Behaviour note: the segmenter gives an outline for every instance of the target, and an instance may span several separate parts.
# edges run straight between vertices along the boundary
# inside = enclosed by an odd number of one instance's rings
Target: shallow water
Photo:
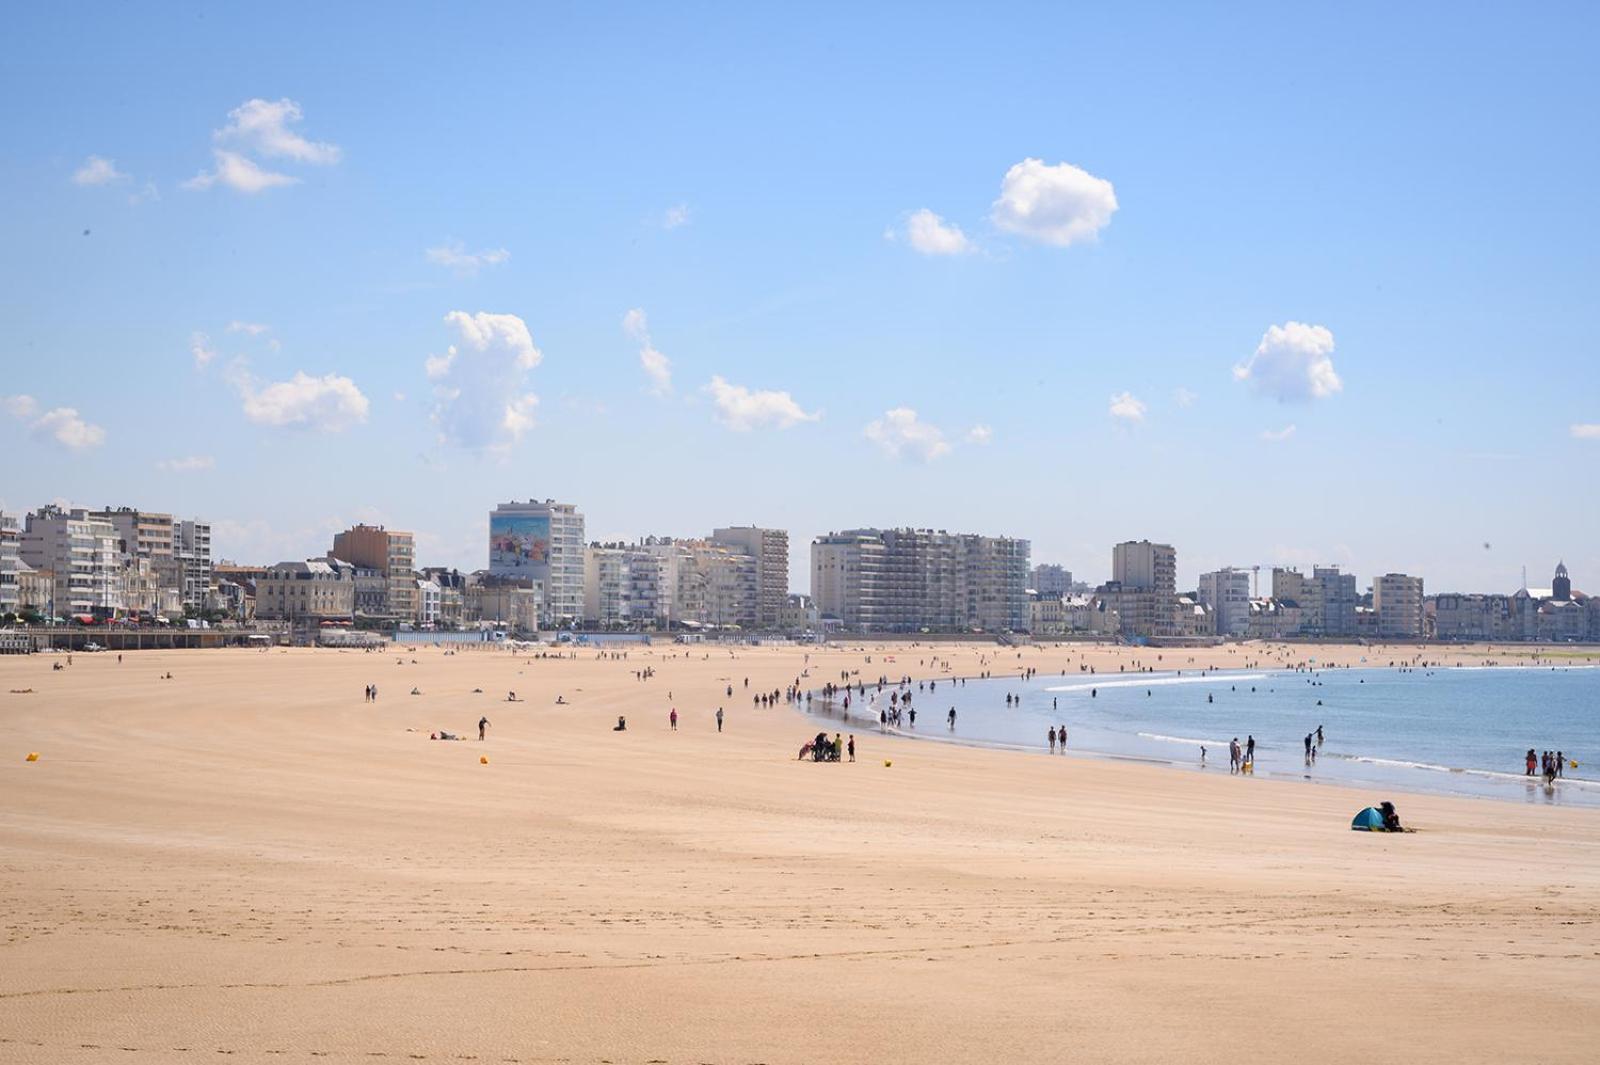
[[[1308,673],[1276,671],[1038,676],[1026,682],[1015,678],[936,682],[933,690],[909,688],[918,714],[915,729],[903,715],[899,732],[927,739],[1048,751],[1047,729],[1065,724],[1072,753],[1145,760],[1227,774],[1229,739],[1256,737],[1255,775],[1377,788],[1397,788],[1532,802],[1600,806],[1600,669],[1589,667],[1485,667],[1415,670],[1337,669]],[[1527,748],[1560,750],[1580,764],[1551,788],[1522,772]],[[888,704],[889,692],[869,686],[866,699],[853,698],[851,713],[857,729],[877,729],[877,709]],[[1321,724],[1325,737],[1314,765],[1305,765],[1304,738]],[[948,729],[945,716],[952,705],[957,711],[956,728]],[[812,707],[819,714],[838,711],[817,700]],[[1008,707],[1006,693],[1019,700]]]

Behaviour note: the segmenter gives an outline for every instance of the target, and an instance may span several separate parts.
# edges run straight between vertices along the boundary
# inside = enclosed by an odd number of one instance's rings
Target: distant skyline
[[[337,530],[362,520],[415,531],[420,565],[486,566],[488,511],[505,500],[552,497],[584,510],[589,540],[702,535],[729,523],[789,529],[793,590],[807,591],[809,539],[840,528],[905,525],[1028,537],[1034,558],[1100,581],[1117,540],[1150,538],[1176,545],[1181,587],[1219,566],[1341,564],[1366,586],[1376,572],[1421,574],[1429,591],[1510,591],[1566,562],[1579,588],[1600,590],[1600,372],[1596,372],[1600,218],[1592,193],[1600,77],[1588,53],[1600,16],[1587,4],[1497,9],[1359,4],[1313,13],[1266,5],[1183,11],[1023,6],[1006,17],[906,7],[809,6],[803,14],[706,6],[599,13],[515,6],[340,8],[291,5],[182,14],[121,8],[19,10],[0,83],[16,108],[0,168],[8,254],[0,262],[6,357],[0,372],[0,510],[21,513],[44,504],[129,505],[212,520],[216,555],[260,563],[324,553]]]

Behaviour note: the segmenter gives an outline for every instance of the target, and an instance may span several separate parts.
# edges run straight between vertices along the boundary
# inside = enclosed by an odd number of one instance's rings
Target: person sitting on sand
[[[1382,816],[1385,831],[1398,832],[1403,831],[1396,809],[1393,803],[1389,801],[1385,801],[1380,804],[1379,809]]]
[[[416,696],[421,694],[420,689],[414,686],[410,693],[411,695]]]
[[[613,731],[625,731],[627,727],[625,716],[619,715],[616,726],[613,729]]]
[[[565,700],[564,695],[559,695],[559,693],[555,701],[555,705],[567,705],[567,701]]]

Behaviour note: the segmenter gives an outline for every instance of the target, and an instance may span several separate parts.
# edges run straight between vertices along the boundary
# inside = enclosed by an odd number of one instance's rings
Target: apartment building
[[[1041,597],[1061,599],[1071,594],[1073,587],[1073,574],[1060,564],[1039,564],[1032,568],[1032,588]]]
[[[1231,567],[1225,567],[1219,570],[1201,574],[1198,581],[1197,595],[1200,602],[1213,612],[1216,635],[1227,637],[1245,636],[1249,629],[1251,614],[1251,573],[1247,570]]]
[[[811,546],[811,596],[822,617],[836,619],[847,630],[888,632],[945,631],[1026,631],[1030,623],[1028,540],[919,529],[858,529],[818,536]]]
[[[1122,542],[1115,545],[1113,551],[1112,579],[1125,591],[1149,591],[1170,597],[1176,595],[1176,551],[1171,545],[1154,543],[1148,540]]]
[[[1359,597],[1354,574],[1342,574],[1339,566],[1315,566],[1309,577],[1294,568],[1274,568],[1272,575],[1272,598],[1297,604],[1301,612],[1301,634],[1316,636],[1352,636],[1357,634],[1356,609]]]
[[[530,579],[541,583],[544,593],[545,624],[570,623],[581,619],[585,611],[584,588],[584,515],[573,505],[546,501],[511,502],[498,505],[489,515],[489,571],[493,576]]]
[[[1421,577],[1390,573],[1374,578],[1372,589],[1377,635],[1382,638],[1421,639],[1424,633],[1424,583]]]
[[[413,533],[387,529],[380,525],[359,524],[336,535],[329,556],[360,568],[378,571],[385,578],[387,597],[383,614],[404,621],[415,621],[418,617],[418,591],[415,568],[415,547]]]
[[[35,569],[50,571],[53,575],[50,609],[57,616],[77,615],[112,616],[123,609],[120,539],[113,525],[82,508],[63,509],[52,505],[29,514],[19,540],[20,559]]]
[[[287,621],[306,624],[330,620],[348,621],[353,618],[355,603],[355,566],[336,558],[281,562],[269,568],[256,582],[255,615],[258,619]]]
[[[21,528],[13,516],[0,512],[0,615],[17,613],[22,606],[19,587],[18,573],[21,566],[20,547]]]
[[[788,597],[789,565],[789,538],[786,530],[744,526],[716,528],[710,539],[712,543],[742,552],[755,560],[755,572],[757,604],[753,624],[767,629],[780,626]]]

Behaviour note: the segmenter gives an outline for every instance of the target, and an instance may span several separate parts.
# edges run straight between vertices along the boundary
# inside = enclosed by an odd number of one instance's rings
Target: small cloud
[[[278,428],[312,429],[327,432],[339,432],[366,421],[370,402],[349,377],[333,374],[314,377],[298,370],[290,379],[259,386],[246,375],[241,374],[236,384],[241,394],[245,417],[254,424]]]
[[[226,331],[230,333],[245,333],[253,337],[259,336],[269,331],[270,327],[264,324],[233,320],[228,323]]]
[[[201,172],[181,185],[187,190],[204,190],[220,184],[246,194],[255,194],[271,188],[299,183],[300,178],[265,169],[252,157],[281,158],[309,165],[330,165],[338,161],[342,153],[336,144],[311,141],[289,128],[304,118],[300,106],[288,98],[272,101],[256,98],[247,101],[229,113],[227,125],[213,132],[214,170]]]
[[[477,274],[482,267],[498,265],[509,259],[509,252],[506,248],[486,249],[469,253],[461,241],[426,249],[426,256],[429,262],[449,268],[459,275],[470,276]]]
[[[1098,232],[1108,224],[1118,205],[1112,183],[1068,163],[1048,165],[1035,158],[1026,158],[1009,169],[1004,177],[1000,197],[992,204],[991,217],[996,227],[1038,242],[1063,247],[1097,238]]]
[[[161,197],[158,189],[154,182],[146,181],[138,191],[130,193],[127,198],[129,205],[137,205],[148,202],[160,201]]]
[[[204,370],[214,359],[217,353],[211,344],[208,335],[202,332],[196,331],[191,334],[189,350],[197,370]]]
[[[721,422],[730,429],[743,432],[758,428],[787,429],[803,422],[820,420],[820,412],[805,412],[787,391],[755,390],[728,382],[720,376],[714,376],[704,388],[711,396]]]
[[[214,150],[215,169],[209,172],[203,171],[182,183],[181,188],[192,191],[202,191],[220,184],[246,194],[255,194],[271,188],[301,183],[299,178],[266,170],[251,160],[237,153],[220,150]]]
[[[653,346],[648,330],[646,315],[642,308],[632,308],[624,314],[622,326],[625,332],[640,345],[639,358],[641,367],[651,382],[651,391],[657,395],[666,395],[672,392],[671,367],[670,359]]]
[[[1270,442],[1279,442],[1287,440],[1295,434],[1297,426],[1291,423],[1281,429],[1275,430],[1263,430],[1260,435],[1262,440]]]
[[[208,471],[215,468],[215,459],[211,456],[187,456],[185,457],[162,460],[156,463],[157,468],[165,472],[183,473]]]
[[[691,219],[691,207],[686,203],[680,203],[667,209],[662,216],[661,225],[663,229],[672,230],[688,224]]]
[[[1333,396],[1342,390],[1342,382],[1333,367],[1334,337],[1326,327],[1290,321],[1281,326],[1270,326],[1250,359],[1234,367],[1233,373],[1237,380],[1249,382],[1259,392],[1283,402],[1304,402]]]
[[[32,396],[23,394],[0,397],[0,406],[4,408],[9,415],[19,419],[24,419],[32,416],[37,412],[38,406],[37,402]]]
[[[1174,399],[1178,406],[1182,408],[1190,408],[1198,398],[1197,394],[1185,387],[1179,387],[1174,394]]]
[[[1126,423],[1143,422],[1147,409],[1146,405],[1129,392],[1125,391],[1111,395],[1109,410],[1110,416]]]
[[[101,427],[86,422],[75,408],[61,407],[48,411],[31,424],[31,432],[39,439],[50,440],[71,451],[82,451],[96,447],[104,442],[106,433]]]
[[[71,177],[72,184],[88,187],[106,185],[126,180],[128,176],[117,169],[113,160],[96,155],[90,155]]]
[[[906,455],[924,462],[931,461],[946,454],[951,450],[938,426],[920,421],[916,411],[906,406],[887,410],[882,417],[869,423],[862,432],[864,436],[878,445],[886,454],[896,458]]]
[[[402,391],[397,390],[392,393],[393,400],[398,403],[402,403],[406,401],[406,394]]]
[[[987,445],[992,441],[993,431],[988,425],[979,423],[973,426],[967,433],[965,438],[967,442],[978,445]]]
[[[1571,424],[1570,429],[1570,436],[1575,439],[1600,440],[1600,423],[1589,423],[1587,424]]]
[[[958,225],[947,222],[939,215],[924,207],[906,216],[903,226],[903,239],[916,251],[926,256],[961,255],[977,250]],[[900,239],[902,233],[891,228],[885,235],[891,239]]]

